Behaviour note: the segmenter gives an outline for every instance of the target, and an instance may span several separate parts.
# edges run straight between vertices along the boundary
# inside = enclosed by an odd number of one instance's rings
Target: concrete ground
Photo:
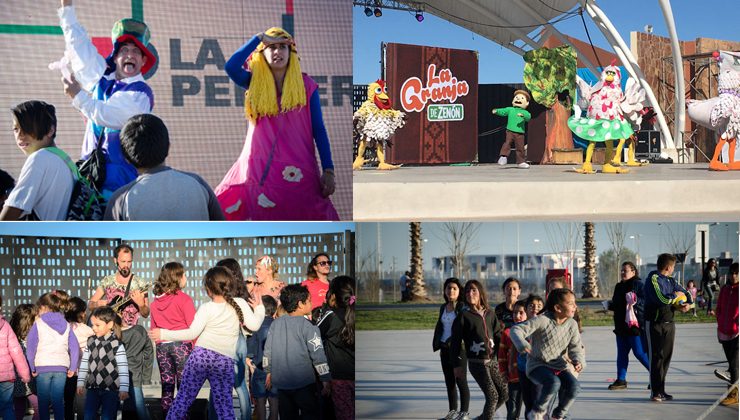
[[[716,326],[712,324],[678,324],[673,357],[667,377],[666,390],[674,396],[675,401],[659,403],[649,401],[648,373],[632,355],[627,377],[629,385],[627,390],[611,391],[606,389],[616,376],[616,347],[612,327],[587,327],[583,333],[588,365],[580,377],[581,391],[570,411],[571,419],[697,419],[708,411],[707,419],[738,419],[738,408],[719,406],[711,410],[712,405],[726,390],[726,385],[713,375],[714,368],[727,369],[727,363],[721,347],[716,338]],[[438,353],[433,353],[431,347],[433,331],[357,331],[356,376],[356,411],[358,419],[434,419],[444,416],[448,410],[446,394]],[[480,415],[485,399],[473,378],[468,374],[468,381],[471,393],[470,415]],[[504,406],[496,412],[496,418],[506,418],[506,411]]]
[[[391,171],[381,171],[370,168],[353,172],[354,204],[354,221],[460,220],[508,220],[512,219],[539,220],[571,220],[585,217],[598,221],[659,219],[664,220],[736,220],[740,201],[740,196],[727,193],[740,190],[740,171],[717,172],[707,171],[707,164],[653,164],[643,167],[632,168],[629,174],[601,174],[585,175],[572,172],[573,165],[533,165],[527,170],[518,169],[515,165],[480,164],[475,166],[427,166],[405,167]]]

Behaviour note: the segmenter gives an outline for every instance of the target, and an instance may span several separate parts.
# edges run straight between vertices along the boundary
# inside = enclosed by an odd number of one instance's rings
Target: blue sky
[[[518,222],[482,223],[471,254],[517,254],[517,225],[519,229],[519,253],[554,253],[559,242],[557,225],[564,229],[569,223]],[[695,238],[695,223],[652,223],[622,223],[627,234],[624,246],[636,252],[639,240],[639,250],[644,263],[655,262],[659,253],[669,252],[668,245],[671,237],[683,237],[688,234],[691,239]],[[395,256],[396,267],[403,267],[409,264],[409,223],[380,223],[381,249],[384,269],[390,270]],[[730,251],[736,260],[738,255],[738,222],[720,222],[709,228],[709,251],[710,257],[718,256],[722,251]],[[444,245],[442,223],[422,223],[422,236],[425,240],[423,250],[423,260],[425,269],[432,269],[432,258],[450,254]],[[378,235],[378,223],[360,223],[357,228],[357,254],[360,259],[377,249]],[[597,255],[612,247],[607,234],[607,223],[596,223]],[[577,247],[582,248],[582,239]],[[628,238],[635,235],[635,239]]]
[[[0,234],[25,235],[32,236],[91,237],[95,238],[104,237],[132,239],[189,239],[257,236],[269,236],[291,234],[306,234],[336,232],[342,232],[346,230],[355,230],[355,223],[333,222],[300,223],[286,222],[279,223],[273,222],[181,222],[91,222],[87,223],[69,222],[45,222],[27,223],[5,222],[0,224]]]
[[[365,16],[364,7],[353,6],[353,47],[354,53],[353,64],[354,84],[365,84],[375,80],[380,76],[380,42],[392,42],[475,50],[479,51],[479,83],[521,83],[524,64],[521,57],[507,49],[470,31],[426,13],[423,23],[416,22],[413,13],[403,11],[383,10],[383,16],[379,18]],[[740,31],[737,21],[738,0],[707,0],[701,1],[679,0],[671,2],[679,40],[686,41],[702,37],[740,41]],[[608,1],[598,2],[629,46],[630,31],[642,31],[646,24],[653,25],[654,34],[667,37],[668,34],[662,12],[657,1],[634,0]],[[587,37],[580,17],[576,16],[554,25],[561,33],[586,41]],[[595,46],[612,51],[604,37],[587,15],[583,15]]]

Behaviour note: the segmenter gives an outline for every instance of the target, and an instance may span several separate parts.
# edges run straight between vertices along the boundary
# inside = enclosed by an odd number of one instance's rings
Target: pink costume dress
[[[227,220],[338,220],[338,215],[330,199],[322,197],[319,173],[312,131],[310,107],[304,106],[288,112],[281,112],[274,116],[260,117],[255,124],[249,124],[246,140],[241,155],[215,190],[216,194]],[[318,86],[311,78],[303,74],[306,98],[310,98]]]

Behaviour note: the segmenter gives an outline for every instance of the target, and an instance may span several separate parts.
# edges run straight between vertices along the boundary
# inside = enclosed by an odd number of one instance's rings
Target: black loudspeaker
[[[637,141],[635,151],[636,158],[649,159],[658,157],[661,152],[661,135],[660,131],[654,130],[643,130],[637,132]]]

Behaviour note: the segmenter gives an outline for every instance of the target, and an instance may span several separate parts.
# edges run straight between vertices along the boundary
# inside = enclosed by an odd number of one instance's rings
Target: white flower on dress
[[[302,171],[298,168],[294,166],[286,166],[282,173],[284,180],[291,182],[300,182],[303,177]]]
[[[258,196],[258,203],[261,207],[268,208],[275,207],[276,204],[273,202],[268,198],[267,199],[266,195],[263,193]]]

